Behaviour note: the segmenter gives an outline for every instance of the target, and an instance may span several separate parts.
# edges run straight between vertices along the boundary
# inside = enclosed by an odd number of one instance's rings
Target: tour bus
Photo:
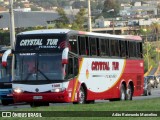
[[[4,54],[6,50],[6,49],[4,50],[0,50],[0,59],[1,57],[0,64],[0,98],[2,105],[6,105],[14,103],[13,102],[12,90],[11,75],[11,64],[12,66],[11,62],[12,60],[12,56],[11,54],[9,55],[6,63],[8,64],[6,65],[8,66],[4,65],[2,65],[2,57]],[[3,66],[7,66],[6,67],[5,67]]]
[[[139,96],[143,94],[143,88],[144,62],[142,56],[142,41],[141,37],[137,36],[125,35],[114,35],[103,33],[99,33],[79,31],[72,30],[66,29],[50,29],[48,30],[40,30],[28,31],[17,34],[15,48],[12,52],[13,56],[13,66],[12,64],[13,72],[12,76],[13,82],[13,96],[15,102],[25,102],[30,103],[31,106],[49,105],[49,103],[54,103],[71,102],[75,104],[80,103],[80,104],[87,103],[92,103],[96,100],[111,100],[109,101],[118,100],[132,100],[132,96]]]

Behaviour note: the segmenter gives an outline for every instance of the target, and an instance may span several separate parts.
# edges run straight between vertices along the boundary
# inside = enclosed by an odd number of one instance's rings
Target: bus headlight
[[[52,89],[51,92],[62,92],[66,89],[64,88],[54,88],[56,89]]]
[[[12,90],[16,93],[22,93],[24,91],[20,88],[16,88]]]

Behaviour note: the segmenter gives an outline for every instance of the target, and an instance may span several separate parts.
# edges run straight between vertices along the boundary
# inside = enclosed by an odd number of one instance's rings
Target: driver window
[[[73,67],[73,58],[69,58],[68,67],[68,78],[72,78],[74,76]]]
[[[67,79],[73,78],[74,77],[78,75],[78,58],[72,57],[73,58],[69,58],[68,61],[69,61],[67,65],[67,70],[66,68],[67,72],[66,70],[67,75],[67,77],[66,75]]]

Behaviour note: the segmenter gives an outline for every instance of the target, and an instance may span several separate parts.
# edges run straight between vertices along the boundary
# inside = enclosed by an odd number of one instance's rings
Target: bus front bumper
[[[43,102],[56,103],[61,102],[59,103],[64,102],[70,102],[68,95],[69,94],[65,91],[61,92],[57,92],[59,93],[52,92],[46,93],[13,93],[14,102],[18,103],[19,102],[29,102],[27,103],[34,102]]]

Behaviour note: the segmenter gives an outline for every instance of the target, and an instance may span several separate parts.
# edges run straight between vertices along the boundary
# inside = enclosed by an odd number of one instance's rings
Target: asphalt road
[[[6,106],[1,105],[1,102],[0,105],[0,111],[13,110],[17,110],[21,108],[30,108],[30,105],[29,105],[25,103],[13,104]],[[143,96],[133,97],[133,100],[137,100],[150,99],[156,98],[160,97],[160,83],[158,87],[159,88],[156,88],[152,89],[152,95],[148,96]],[[58,103],[54,104],[50,103],[50,106],[60,106],[69,104],[73,104],[71,103]],[[108,102],[108,100],[98,100],[95,102]]]

